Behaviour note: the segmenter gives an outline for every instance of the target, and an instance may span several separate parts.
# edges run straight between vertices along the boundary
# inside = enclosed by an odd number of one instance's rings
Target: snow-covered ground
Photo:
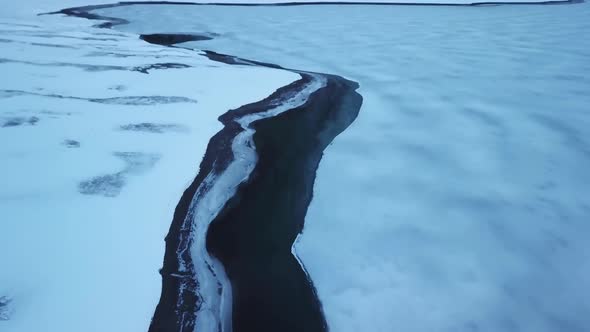
[[[332,331],[550,331],[585,331],[590,329],[590,265],[589,232],[590,106],[590,46],[584,37],[590,27],[590,5],[562,6],[457,8],[357,7],[234,8],[222,7],[135,6],[102,11],[115,16],[126,16],[135,23],[119,27],[123,32],[95,29],[88,20],[34,14],[74,6],[102,3],[96,0],[21,0],[0,4],[0,331],[146,331],[160,293],[164,238],[180,195],[194,177],[209,138],[221,128],[217,115],[262,98],[298,77],[289,72],[218,64],[187,50],[165,48],[144,43],[132,32],[220,32],[216,40],[187,45],[302,69],[340,74],[359,82],[365,102],[358,120],[328,149],[320,167],[305,230],[295,249],[316,285]]]
[[[216,40],[186,44],[299,69],[340,74],[360,83],[364,102],[359,118],[327,150],[322,160],[304,232],[296,248],[317,288],[332,332],[360,331],[526,331],[549,332],[590,331],[590,246],[587,238],[590,233],[590,112],[590,43],[585,36],[590,28],[590,3],[567,6],[453,8],[407,7],[313,7],[261,8],[205,7],[192,8],[138,6],[103,10],[105,14],[129,18],[134,22],[119,29],[145,32],[165,26],[167,31],[220,33]]]
[[[265,98],[278,88],[300,78],[291,72],[250,67],[231,66],[211,61],[193,51],[168,48],[147,44],[134,35],[89,27],[96,22],[61,16],[35,16],[36,9],[55,10],[56,2],[25,1],[21,4],[1,5],[0,20],[0,331],[101,331],[146,331],[160,295],[161,279],[158,273],[164,254],[164,240],[181,194],[196,175],[208,141],[222,127],[216,118],[230,109]]]

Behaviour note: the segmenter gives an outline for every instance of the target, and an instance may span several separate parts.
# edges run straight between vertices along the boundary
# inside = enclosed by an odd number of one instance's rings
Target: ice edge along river
[[[220,262],[209,254],[206,248],[207,230],[211,222],[218,214],[229,199],[236,193],[237,187],[248,179],[256,164],[257,158],[256,149],[252,138],[256,131],[249,126],[252,122],[277,115],[289,110],[303,105],[311,94],[325,86],[326,81],[324,77],[312,74],[313,80],[305,85],[300,91],[277,107],[264,112],[245,115],[236,120],[243,129],[232,141],[233,160],[222,174],[216,175],[212,172],[207,176],[205,181],[199,186],[191,204],[190,213],[187,217],[187,222],[196,224],[192,236],[195,242],[190,249],[193,261],[197,265],[195,269],[196,279],[200,285],[198,289],[203,305],[197,310],[195,327],[195,331],[212,331],[221,325],[221,331],[228,332],[232,331],[231,320],[231,287],[228,279]]]

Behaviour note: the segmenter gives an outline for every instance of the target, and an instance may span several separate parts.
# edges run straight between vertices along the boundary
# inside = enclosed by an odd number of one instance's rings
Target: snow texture
[[[0,263],[0,318],[0,332],[59,331],[119,332],[146,331],[160,295],[161,278],[158,273],[164,253],[164,241],[176,206],[183,192],[195,176],[209,140],[222,126],[217,117],[227,111],[265,98],[277,89],[300,77],[290,72],[244,66],[231,66],[211,61],[194,51],[150,45],[136,35],[90,27],[97,22],[57,15],[36,17],[36,10],[57,9],[55,1],[3,2],[0,14],[0,159]],[[158,67],[162,63],[183,64],[178,66]],[[73,5],[75,1],[62,1],[59,6]]]
[[[590,243],[586,240],[590,231],[590,130],[590,41],[583,37],[590,28],[590,3],[563,6],[491,7],[261,7],[257,8],[213,7],[188,8],[139,6],[103,10],[99,12],[133,20],[132,24],[119,29],[144,33],[163,26],[169,31],[218,33],[214,40],[182,44],[293,68],[338,74],[359,82],[364,100],[358,119],[327,149],[321,163],[304,229],[294,248],[316,287],[332,332],[362,331],[459,332],[535,331],[540,332],[580,332],[590,330]]]
[[[590,160],[588,127],[589,84],[588,4],[572,6],[458,8],[357,7],[239,8],[199,7],[198,11],[177,7],[143,9],[138,6],[124,8],[137,23],[120,29],[220,33],[214,40],[191,45],[292,67],[341,74],[360,82],[365,103],[358,119],[327,151],[320,168],[305,231],[294,247],[317,287],[332,331],[390,331],[394,327],[409,331],[585,331],[589,329],[590,258],[587,240],[590,205],[588,192]],[[146,331],[159,296],[164,239],[180,194],[194,177],[208,141],[221,127],[216,118],[225,111],[262,99],[298,77],[290,72],[212,63],[190,51],[148,45],[133,34],[91,28],[88,20],[34,14],[102,2],[97,0],[26,0],[2,2],[0,14],[0,212],[0,295],[0,331]],[[180,124],[185,130],[159,133],[123,129],[130,124]],[[80,192],[82,183],[96,183],[93,195]]]

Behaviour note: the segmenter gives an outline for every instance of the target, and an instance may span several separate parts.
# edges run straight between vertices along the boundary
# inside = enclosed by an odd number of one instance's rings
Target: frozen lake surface
[[[590,227],[590,43],[585,36],[590,28],[590,4],[555,6],[419,7],[329,6],[276,7],[134,6],[100,10],[101,14],[129,19],[133,23],[117,27],[130,32],[183,32],[220,34],[212,41],[192,42],[183,45],[273,63],[286,67],[337,74],[359,82],[364,101],[359,117],[327,150],[320,166],[304,232],[295,247],[317,288],[331,331],[503,331],[572,332],[590,330],[590,245],[587,240]]]

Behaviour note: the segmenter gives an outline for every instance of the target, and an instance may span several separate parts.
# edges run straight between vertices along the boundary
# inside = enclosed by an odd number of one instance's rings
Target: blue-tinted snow
[[[164,238],[169,228],[175,208],[183,192],[195,176],[209,140],[223,126],[216,118],[228,110],[265,98],[277,88],[298,79],[298,75],[278,70],[231,66],[210,61],[196,52],[147,44],[135,35],[89,27],[96,22],[57,15],[36,17],[36,10],[51,3],[44,0],[26,0],[0,5],[0,39],[15,41],[1,44],[0,77],[0,332],[106,332],[147,331],[161,292],[161,278],[159,274],[165,247]],[[131,124],[180,124],[183,131],[167,131],[157,135],[141,130],[120,130]],[[167,69],[159,68],[163,60],[186,65]],[[134,69],[158,67],[147,74]],[[259,84],[240,85],[245,80],[259,80]],[[88,71],[89,68],[116,69]]]
[[[119,28],[131,31],[208,32],[221,34],[211,41],[184,44],[285,66],[343,75],[360,83],[364,104],[356,122],[329,147],[319,168],[314,197],[297,251],[315,283],[332,331],[456,331],[460,332],[489,331],[581,332],[590,330],[590,189],[590,39],[585,37],[590,29],[590,4],[558,6],[443,8],[336,6],[273,8],[191,7],[131,7],[106,10],[100,12],[131,19],[135,23]]]

